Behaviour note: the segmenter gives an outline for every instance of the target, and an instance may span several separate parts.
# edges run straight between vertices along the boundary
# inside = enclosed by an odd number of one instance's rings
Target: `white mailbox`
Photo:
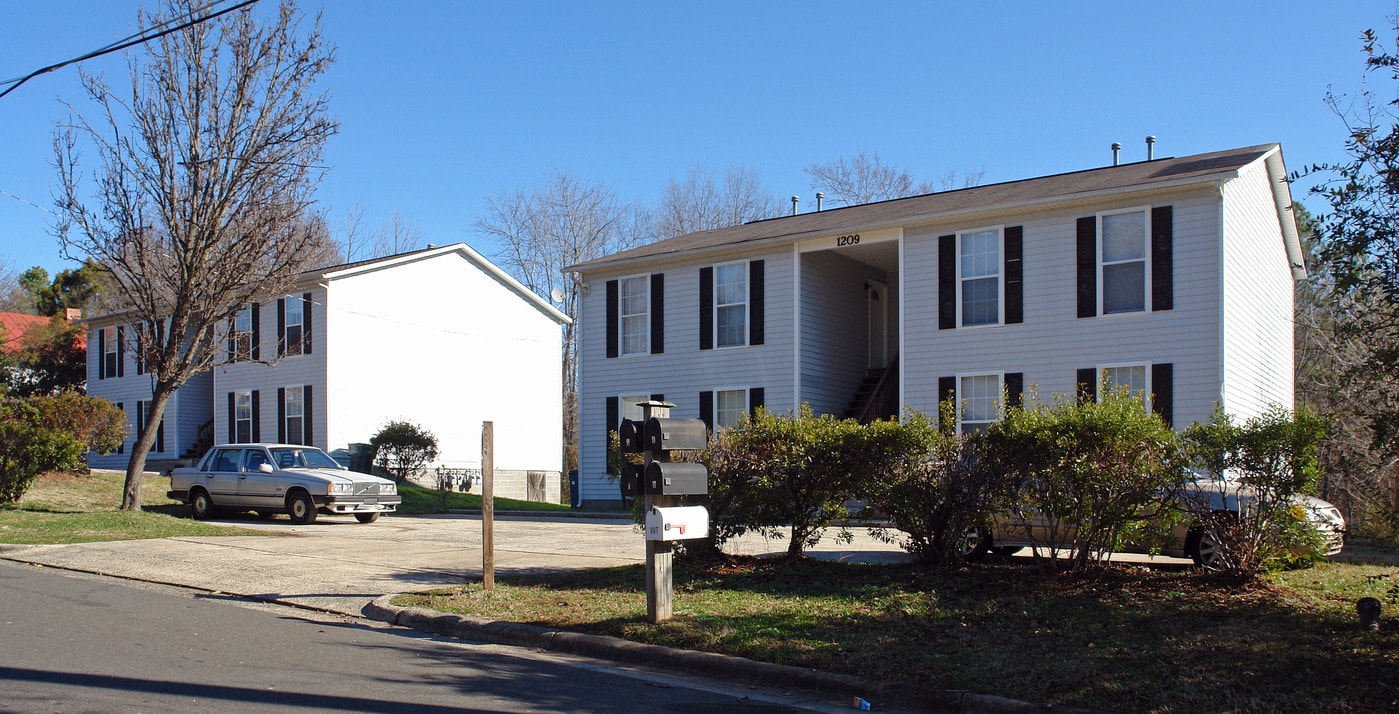
[[[707,538],[709,534],[709,520],[706,508],[702,506],[689,506],[685,507],[654,507],[646,514],[646,540],[666,541]]]

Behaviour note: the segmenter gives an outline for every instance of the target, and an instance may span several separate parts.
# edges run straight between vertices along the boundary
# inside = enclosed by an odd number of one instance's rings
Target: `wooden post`
[[[483,591],[493,591],[494,584],[493,511],[493,421],[484,421],[482,432],[482,523]]]
[[[671,542],[647,539],[646,545],[647,620],[654,624],[667,621],[673,617],[672,598],[673,547]],[[669,418],[671,403],[649,401],[642,403],[644,422],[652,417]],[[650,513],[652,508],[670,506],[673,499],[669,496],[652,495],[648,493],[644,498],[644,513]],[[645,464],[665,458],[663,451],[646,450]]]

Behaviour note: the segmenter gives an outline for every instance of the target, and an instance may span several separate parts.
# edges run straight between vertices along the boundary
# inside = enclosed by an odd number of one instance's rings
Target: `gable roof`
[[[680,255],[795,241],[839,231],[862,230],[948,219],[964,214],[1032,208],[1046,204],[1091,199],[1105,195],[1213,182],[1237,177],[1242,168],[1265,159],[1274,187],[1274,197],[1290,259],[1300,267],[1300,244],[1290,212],[1291,200],[1281,160],[1281,146],[1275,143],[1196,155],[1131,163],[806,213],[758,221],[732,227],[703,231],[663,240],[565,268],[580,271]]]
[[[22,348],[22,338],[27,331],[35,326],[48,324],[55,318],[43,316],[9,312],[0,312],[0,349],[11,354],[19,352]],[[78,338],[79,345],[86,346],[86,334],[80,334]]]

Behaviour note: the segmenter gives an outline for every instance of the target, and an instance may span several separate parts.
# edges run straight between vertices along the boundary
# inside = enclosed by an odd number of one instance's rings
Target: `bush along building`
[[[940,399],[957,399],[959,431],[978,429],[998,418],[1002,388],[1015,403],[1034,386],[1041,400],[1058,393],[1095,395],[1104,386],[1129,385],[1177,429],[1208,418],[1215,403],[1239,418],[1258,415],[1270,404],[1293,405],[1293,287],[1305,271],[1280,145],[1270,144],[1184,157],[1159,159],[796,215],[679,236],[570,267],[584,287],[580,311],[580,488],[584,502],[616,501],[619,487],[606,474],[606,435],[623,417],[639,418],[638,402],[659,396],[674,403],[676,418],[701,418],[713,428],[727,427],[760,405],[781,413],[807,402],[817,411],[867,420],[899,414],[905,407],[933,414]]]
[[[153,470],[196,458],[213,443],[281,442],[307,444],[334,451],[368,441],[389,420],[407,420],[435,433],[440,443],[438,465],[461,469],[480,468],[482,421],[494,421],[496,495],[560,502],[562,459],[562,397],[561,328],[568,318],[466,245],[456,244],[327,268],[300,276],[296,289],[249,306],[233,320],[222,363],[186,384],[170,401],[149,463]],[[130,415],[131,434],[120,453],[89,456],[93,468],[125,468],[128,450],[143,423],[153,384],[133,352],[136,327],[113,316],[89,320],[88,393],[109,399]]]

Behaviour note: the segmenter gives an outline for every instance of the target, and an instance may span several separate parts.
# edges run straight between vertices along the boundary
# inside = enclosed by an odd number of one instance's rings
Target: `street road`
[[[0,710],[22,712],[234,711],[406,711],[615,712],[796,711],[774,697],[625,670],[608,664],[493,645],[454,642],[344,616],[323,615],[275,605],[248,606],[231,603],[216,595],[196,595],[155,586],[135,587],[112,580],[0,561]]]

